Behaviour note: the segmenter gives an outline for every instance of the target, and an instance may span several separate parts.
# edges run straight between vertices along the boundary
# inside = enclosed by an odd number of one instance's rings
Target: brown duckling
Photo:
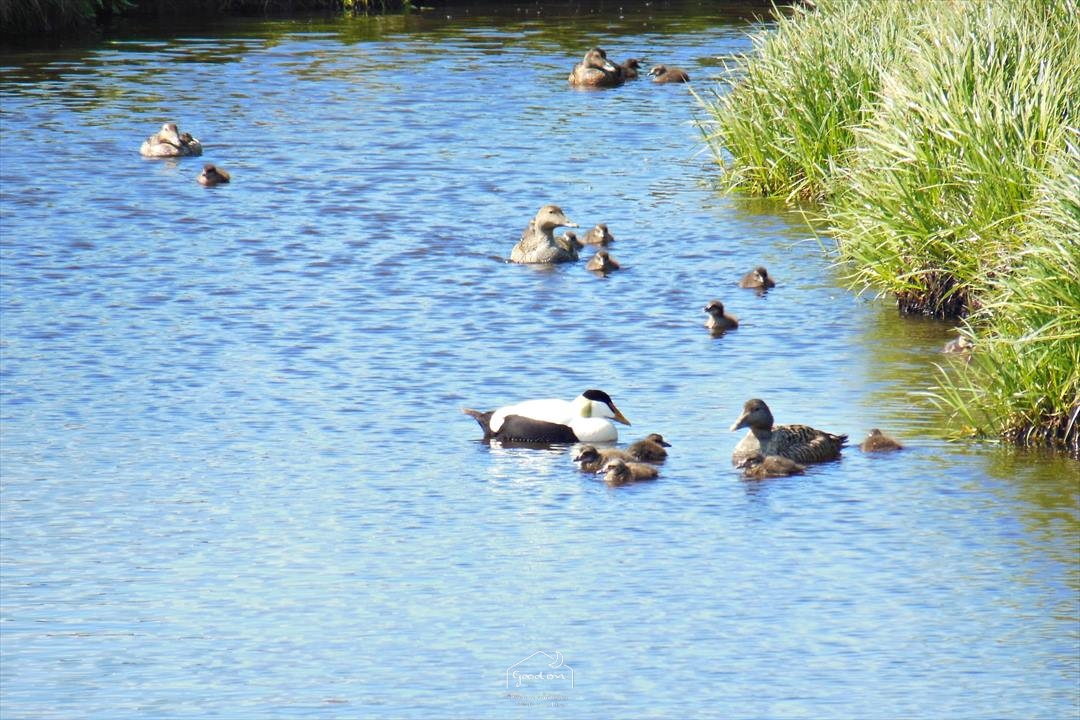
[[[568,82],[575,87],[610,87],[622,84],[623,78],[618,68],[607,59],[606,52],[599,48],[594,47],[587,51],[582,61],[575,65],[568,78]]]
[[[569,245],[562,245],[556,241],[553,232],[556,227],[579,227],[567,218],[560,207],[553,205],[544,205],[537,213],[534,219],[529,224],[511,253],[511,261],[517,263],[556,263],[578,261],[578,250]]]
[[[581,240],[585,244],[606,246],[612,243],[615,239],[609,230],[608,226],[603,223],[599,223],[589,230]]]
[[[722,302],[718,300],[711,300],[702,310],[710,315],[705,325],[714,334],[719,334],[732,329],[736,329],[739,324],[737,318],[726,313]]]
[[[163,124],[161,130],[147,138],[140,147],[140,154],[145,157],[170,157],[197,156],[202,154],[201,143],[188,133],[180,134],[175,123],[169,122]]]
[[[578,252],[585,247],[574,231],[568,230],[556,238],[556,243],[561,247],[570,252]]]
[[[775,455],[763,456],[759,452],[743,459],[738,466],[742,468],[744,477],[751,479],[762,479],[774,477],[781,477],[805,473],[805,466],[795,462],[786,457]]]
[[[206,164],[196,180],[203,186],[212,186],[230,182],[231,178],[230,174],[226,171],[212,164]]]
[[[639,71],[641,66],[639,60],[635,58],[629,58],[617,66],[617,69],[624,80],[631,80],[639,78]]]
[[[588,262],[586,266],[587,270],[605,274],[620,269],[621,265],[605,250],[599,250]]]
[[[653,77],[653,83],[685,83],[691,81],[688,73],[680,68],[675,67],[669,68],[663,64],[652,66],[648,74]]]
[[[847,439],[847,435],[835,435],[804,425],[775,425],[770,409],[762,399],[751,399],[745,403],[743,412],[730,428],[732,432],[745,427],[750,431],[737,445],[733,453],[733,464],[738,466],[747,458],[757,454],[782,456],[800,463],[822,462],[838,458]]]
[[[651,433],[646,438],[636,441],[629,446],[627,451],[633,459],[637,461],[654,463],[666,460],[668,454],[666,448],[671,447],[670,443],[666,442],[661,434],[655,433]]]
[[[973,344],[966,336],[960,335],[958,337],[947,342],[944,346],[942,352],[948,354],[956,354],[969,353],[973,347]]]
[[[655,466],[645,463],[629,462],[616,458],[607,462],[601,469],[604,474],[604,479],[607,484],[613,486],[625,485],[634,482],[654,479],[658,476],[659,472]]]
[[[775,282],[769,275],[767,270],[764,266],[759,266],[752,271],[746,274],[740,281],[739,286],[742,288],[755,289],[763,291],[775,287]]]
[[[859,447],[864,452],[885,452],[899,450],[903,447],[900,443],[888,436],[883,434],[879,428],[873,428],[868,434]]]
[[[592,445],[583,445],[573,460],[580,465],[582,472],[597,473],[611,460],[618,459],[628,462],[635,460],[628,452],[617,448],[598,448]]]

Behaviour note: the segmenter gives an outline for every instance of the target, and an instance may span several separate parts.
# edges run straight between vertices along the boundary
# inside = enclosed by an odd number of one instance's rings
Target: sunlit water
[[[2,204],[2,583],[0,710],[4,717],[554,717],[898,718],[1075,717],[1078,706],[1078,464],[1065,458],[939,441],[942,418],[911,392],[931,385],[949,325],[899,317],[889,304],[850,294],[799,217],[715,192],[688,88],[638,82],[604,92],[572,92],[565,75],[588,45],[686,67],[700,92],[714,86],[724,60],[749,49],[748,20],[708,13],[710,6],[557,16],[506,10],[498,19],[461,13],[323,23],[246,21],[160,39],[136,36],[85,49],[4,55],[0,73]],[[612,490],[574,468],[570,450],[490,447],[461,407],[489,408],[528,397],[573,397],[589,386],[606,389],[632,422],[623,441],[661,431],[674,445],[658,482]],[[854,448],[803,477],[748,484],[729,465],[739,434],[727,431],[748,397],[765,397],[781,422],[805,422],[858,439],[877,425],[909,446],[893,456],[867,457]],[[537,208],[552,201],[583,226],[608,222],[624,271],[599,279],[577,264],[546,270],[502,261]],[[204,158],[143,161],[137,146],[168,119],[204,141]],[[744,324],[718,340],[704,330],[702,306],[715,296]],[[763,298],[735,287],[736,278],[760,262],[781,284]],[[562,677],[516,683],[509,669],[540,650],[564,661],[554,672],[541,654],[521,665]],[[210,190],[194,182],[203,161],[227,167],[235,182]]]

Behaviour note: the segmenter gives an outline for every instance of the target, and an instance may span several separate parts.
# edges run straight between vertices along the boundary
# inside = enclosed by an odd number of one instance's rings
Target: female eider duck
[[[670,443],[666,442],[661,434],[655,433],[651,433],[645,438],[634,442],[628,448],[628,452],[634,460],[645,462],[663,462],[667,457],[667,447],[671,447]]]
[[[805,473],[805,466],[785,457],[776,455],[764,456],[758,453],[745,458],[739,465],[743,470],[744,477],[751,479],[761,479],[787,476]]]
[[[624,485],[638,481],[655,479],[659,473],[656,467],[647,463],[629,462],[616,458],[606,463],[601,469],[604,474],[604,479],[607,484],[613,486]]]
[[[568,78],[569,84],[575,87],[612,87],[622,84],[624,78],[620,69],[608,60],[605,53],[602,49],[593,47],[587,52],[581,61],[575,65]]]
[[[581,241],[585,244],[607,246],[615,240],[606,224],[601,223],[596,225],[587,232]]]
[[[904,447],[894,439],[884,434],[877,428],[873,428],[868,434],[859,447],[864,452],[885,452],[899,450]]]
[[[628,452],[617,448],[598,448],[588,444],[581,447],[578,453],[574,458],[574,462],[578,463],[581,470],[588,473],[597,473],[610,461],[614,459],[620,459],[624,461],[633,461],[634,459]]]
[[[140,147],[140,154],[145,157],[159,158],[168,157],[197,156],[202,154],[201,143],[188,133],[180,134],[176,123],[163,123],[161,130],[147,138]]]
[[[740,281],[739,286],[742,288],[754,289],[762,291],[775,287],[775,282],[769,275],[767,270],[764,266],[759,266],[752,271],[746,274]]]
[[[548,443],[599,442],[616,442],[619,433],[610,420],[630,425],[630,423],[617,408],[608,393],[590,388],[572,401],[556,399],[529,400],[485,412],[468,409],[462,411],[477,420],[484,431],[485,437],[509,441]]]
[[[577,250],[571,242],[561,242],[554,237],[554,228],[559,227],[579,227],[567,218],[560,207],[553,205],[544,205],[537,213],[534,219],[529,224],[511,253],[511,261],[515,263],[556,263],[577,261],[579,257]]]
[[[710,315],[705,325],[715,336],[728,330],[737,328],[739,324],[737,318],[726,313],[722,302],[718,300],[711,300],[702,310]]]
[[[229,183],[231,178],[229,173],[223,169],[219,168],[212,164],[206,164],[203,170],[197,178],[197,180],[201,185],[209,187],[220,184]]]
[[[599,250],[588,262],[586,265],[587,270],[600,273],[605,275],[613,271],[621,269],[621,265],[605,250]]]
[[[669,68],[661,64],[652,67],[649,72],[649,76],[653,76],[653,83],[685,83],[691,81],[688,73],[680,68],[675,67]]]
[[[775,425],[771,412],[765,402],[759,399],[751,399],[745,403],[742,413],[729,430],[733,432],[746,426],[750,431],[737,445],[733,453],[733,464],[738,466],[748,458],[758,454],[765,456],[777,455],[802,463],[822,462],[838,458],[847,436],[828,433],[805,425]]]

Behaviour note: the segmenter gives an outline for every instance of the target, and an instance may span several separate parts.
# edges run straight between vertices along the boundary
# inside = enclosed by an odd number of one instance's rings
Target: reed
[[[754,51],[730,69],[730,82],[698,100],[706,114],[699,124],[729,189],[796,200],[816,199],[852,287],[895,295],[902,310],[946,317],[967,317],[966,331],[977,347],[970,361],[944,370],[930,396],[962,421],[963,430],[1021,442],[1065,444],[1076,453],[1080,355],[1080,321],[1077,129],[1080,123],[1080,6],[1073,0],[996,0],[911,3],[907,0],[819,0],[816,10],[798,10],[779,17],[774,30],[754,36]]]

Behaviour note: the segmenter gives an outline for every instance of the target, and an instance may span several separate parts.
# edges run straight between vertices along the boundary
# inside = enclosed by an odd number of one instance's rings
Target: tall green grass
[[[774,29],[754,37],[754,53],[740,58],[729,85],[698,99],[706,112],[700,124],[729,188],[751,193],[818,200],[852,287],[895,295],[902,310],[946,317],[968,316],[968,332],[977,346],[970,364],[946,373],[932,396],[963,419],[965,428],[1027,443],[1064,443],[1076,450],[1080,297],[1077,262],[1077,129],[1080,125],[1080,4],[1073,0],[1004,0],[913,2],[906,0],[818,0],[817,10],[799,10],[780,16]]]

